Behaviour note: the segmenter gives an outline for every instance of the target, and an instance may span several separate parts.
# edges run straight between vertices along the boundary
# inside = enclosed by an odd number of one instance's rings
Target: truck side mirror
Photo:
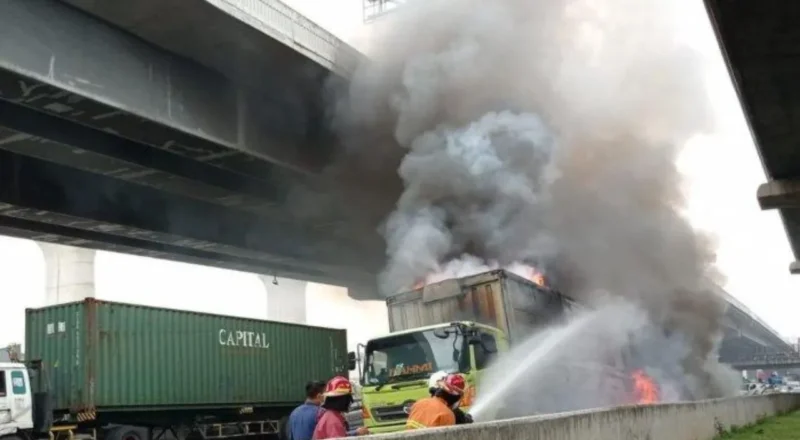
[[[450,332],[447,328],[437,328],[433,330],[434,337],[435,336],[440,339],[448,339]]]
[[[356,368],[356,353],[354,352],[349,352],[347,358],[348,356],[348,367],[349,371],[354,371]]]
[[[477,333],[474,333],[468,337],[468,343],[471,345],[478,345],[487,353],[497,353],[497,348],[495,339],[491,336]]]

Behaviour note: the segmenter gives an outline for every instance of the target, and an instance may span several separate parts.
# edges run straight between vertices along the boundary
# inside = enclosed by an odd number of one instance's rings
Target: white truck
[[[59,436],[59,430],[50,431],[52,420],[49,410],[46,394],[33,393],[31,387],[31,379],[32,373],[35,381],[37,371],[29,369],[25,364],[16,362],[2,362],[0,366],[0,440],[29,440],[34,438],[49,437],[53,439]]]

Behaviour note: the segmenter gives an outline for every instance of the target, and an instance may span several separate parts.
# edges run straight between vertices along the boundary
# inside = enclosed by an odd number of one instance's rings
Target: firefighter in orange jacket
[[[406,425],[406,429],[420,429],[447,426],[451,426],[456,424],[455,416],[452,409],[460,400],[464,393],[466,386],[464,378],[459,374],[449,374],[440,382],[440,386],[432,397],[422,399],[418,401],[412,406]]]

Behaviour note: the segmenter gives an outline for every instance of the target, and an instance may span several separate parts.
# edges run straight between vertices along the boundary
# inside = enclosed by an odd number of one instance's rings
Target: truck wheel
[[[105,437],[106,440],[151,440],[147,438],[148,434],[146,428],[141,428],[133,426],[120,426],[110,431]]]

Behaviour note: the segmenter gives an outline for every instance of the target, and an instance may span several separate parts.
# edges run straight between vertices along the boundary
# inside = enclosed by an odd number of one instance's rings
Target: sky
[[[777,212],[759,210],[755,189],[766,179],[748,128],[701,1],[675,0],[685,12],[678,38],[705,56],[708,95],[714,109],[718,128],[713,135],[693,138],[687,145],[677,164],[685,175],[686,213],[696,228],[714,234],[718,243],[717,264],[726,276],[726,290],[784,336],[794,338],[800,335],[800,277],[789,275],[788,265],[793,259],[785,233]],[[102,299],[261,318],[266,315],[267,299],[264,286],[255,275],[227,270],[98,251],[95,268],[96,296]],[[0,236],[0,290],[3,300],[0,322],[0,345],[24,339],[24,308],[42,306],[44,294],[44,259],[37,245],[30,241]],[[307,290],[309,324],[348,329],[350,346],[388,331],[385,305],[376,301],[359,303],[348,298],[344,288],[309,283]],[[369,52],[371,28],[382,24],[362,25],[362,0],[285,0],[290,6],[362,51]]]

